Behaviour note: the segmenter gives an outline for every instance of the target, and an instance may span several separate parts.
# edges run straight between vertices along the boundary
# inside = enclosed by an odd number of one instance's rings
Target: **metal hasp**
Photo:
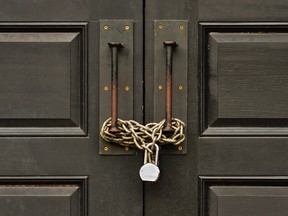
[[[113,133],[120,132],[120,131],[117,126],[118,126],[118,52],[123,46],[124,45],[118,42],[109,42],[108,44],[111,49],[111,87],[112,85],[111,92],[111,126],[109,132]]]
[[[103,124],[108,118],[112,117],[112,126],[109,132],[117,132],[117,121],[118,117],[122,119],[133,119],[133,57],[134,53],[133,46],[133,21],[125,20],[101,20],[99,24],[100,36],[100,46],[99,55],[100,59],[99,72],[99,131]],[[131,155],[135,152],[133,149],[104,141],[99,134],[99,155]]]
[[[173,50],[177,45],[178,44],[174,41],[164,41],[163,43],[166,49],[166,116],[166,124],[164,128],[163,127],[163,132],[167,134],[171,134],[175,131],[174,130],[172,127],[172,75],[173,55]]]
[[[159,122],[165,118],[167,123],[163,132],[169,133],[173,132],[173,128],[171,126],[171,118],[177,118],[187,123],[187,80],[188,58],[188,21],[184,20],[156,20],[154,23],[154,110],[153,122]],[[187,140],[177,146],[173,145],[165,145],[165,147],[161,148],[161,154],[187,154]],[[184,133],[187,133],[187,124],[186,125]],[[172,75],[173,77],[173,83],[172,80]]]

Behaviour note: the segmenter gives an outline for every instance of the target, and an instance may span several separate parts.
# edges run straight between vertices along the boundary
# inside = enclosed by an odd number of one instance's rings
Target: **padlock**
[[[155,158],[154,163],[147,162],[148,156],[148,150],[145,149],[144,158],[144,164],[139,171],[140,177],[143,180],[141,181],[156,182],[159,178],[160,174],[160,170],[158,166],[159,148],[160,147],[156,144],[154,144],[154,145],[156,150],[155,153]],[[154,143],[151,143],[146,146],[149,147]]]

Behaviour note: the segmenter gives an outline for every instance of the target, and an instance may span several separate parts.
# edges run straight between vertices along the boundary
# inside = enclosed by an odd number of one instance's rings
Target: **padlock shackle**
[[[159,153],[159,147],[158,145],[153,143],[149,143],[146,147],[148,148],[153,145],[154,145],[156,149],[155,154],[155,159],[154,163],[157,167],[158,163]],[[144,164],[148,163],[147,162],[148,156],[148,151],[149,150],[145,149],[144,156]]]

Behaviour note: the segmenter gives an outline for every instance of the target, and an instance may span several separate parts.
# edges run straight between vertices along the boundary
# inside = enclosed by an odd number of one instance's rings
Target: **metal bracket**
[[[124,119],[133,119],[133,21],[125,20],[101,20],[100,23],[100,83],[99,99],[100,103],[99,112],[99,128],[101,129],[103,122],[111,116],[111,53],[107,42],[119,42],[123,44],[124,48],[119,53],[118,65],[119,71],[118,86],[119,90],[119,118]],[[105,142],[99,134],[99,155],[133,155],[134,150],[127,147],[120,146],[116,144]]]
[[[165,118],[165,88],[166,76],[165,71],[166,53],[163,44],[164,41],[176,41],[178,45],[174,52],[173,59],[173,69],[172,106],[173,111],[172,116],[181,120],[187,123],[187,75],[188,53],[188,21],[184,20],[156,20],[154,23],[154,121],[157,122]],[[172,145],[163,147],[161,150],[161,154],[187,154],[187,140],[183,141],[185,142],[177,146]],[[186,128],[184,133],[187,134]]]

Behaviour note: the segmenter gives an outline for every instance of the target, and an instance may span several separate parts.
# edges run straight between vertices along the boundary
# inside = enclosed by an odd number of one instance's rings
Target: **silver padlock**
[[[155,159],[154,163],[147,162],[148,156],[148,152],[149,151],[145,150],[144,159],[144,164],[139,171],[140,177],[142,180],[143,181],[156,182],[159,178],[160,174],[160,170],[158,166],[159,151],[159,147],[156,143],[155,145],[154,143],[156,149],[155,155]],[[149,147],[153,144],[153,143],[151,143],[146,146]]]

